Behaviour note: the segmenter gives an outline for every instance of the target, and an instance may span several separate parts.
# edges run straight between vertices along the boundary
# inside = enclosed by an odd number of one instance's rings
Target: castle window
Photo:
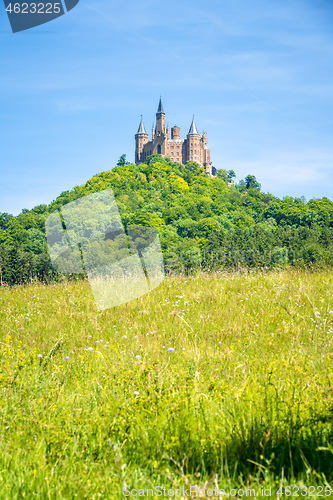
[[[161,154],[161,145],[158,145],[157,148],[157,154]]]

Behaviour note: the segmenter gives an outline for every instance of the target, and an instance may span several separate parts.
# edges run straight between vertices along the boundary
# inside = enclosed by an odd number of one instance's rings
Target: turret
[[[156,115],[156,122],[155,135],[162,135],[166,133],[165,126],[165,115],[162,103],[161,98],[160,99],[158,109]]]
[[[188,160],[193,161],[200,163],[199,158],[199,157],[200,136],[197,130],[196,125],[194,119],[194,115],[192,121],[189,131],[187,135],[187,156]]]
[[[143,161],[144,161],[143,154],[144,145],[148,142],[148,135],[146,132],[143,121],[142,117],[141,115],[141,119],[137,134],[135,136],[136,145],[135,156],[135,163],[137,164]]]
[[[188,136],[193,135],[199,135],[197,131],[196,125],[194,120],[194,116],[193,115],[192,121],[188,134]]]
[[[180,139],[180,129],[176,124],[175,126],[171,128],[171,139]]]

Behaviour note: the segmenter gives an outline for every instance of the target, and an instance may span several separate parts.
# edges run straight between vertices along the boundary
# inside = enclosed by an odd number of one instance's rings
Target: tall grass
[[[137,300],[98,314],[87,282],[41,285],[0,289],[0,429],[1,443],[0,466],[0,498],[123,499],[122,488],[146,488],[159,485],[216,484],[227,489],[244,485],[271,485],[273,494],[281,484],[326,485],[333,481],[333,380],[332,373],[333,343],[333,278],[330,272],[289,271],[280,273],[226,274],[201,274],[194,277],[167,278],[159,288]]]

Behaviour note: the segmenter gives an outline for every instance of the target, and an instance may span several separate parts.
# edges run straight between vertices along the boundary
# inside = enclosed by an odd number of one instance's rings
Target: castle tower
[[[207,136],[206,132],[203,132],[201,139],[202,145],[202,150],[203,154],[202,163],[205,168],[207,173],[211,176],[213,175],[212,164],[211,160],[210,151],[208,148],[208,143]]]
[[[200,159],[199,158],[200,154],[199,150],[200,144],[200,136],[197,130],[196,125],[194,119],[194,115],[192,121],[189,131],[187,135],[187,160],[190,161],[195,161],[199,163],[200,163]]]
[[[156,122],[155,135],[163,135],[166,133],[165,124],[165,114],[162,103],[161,98],[160,99],[158,109],[156,115]]]
[[[193,117],[192,121],[187,138],[187,150],[186,152],[188,160],[197,162],[205,168],[207,174],[211,176],[212,174],[212,166],[209,149],[207,147],[207,136],[205,132],[203,134],[199,134]]]
[[[136,145],[135,152],[135,163],[137,164],[144,161],[145,160],[144,156],[144,147],[148,142],[148,135],[146,132],[143,121],[141,115],[141,121],[138,130],[137,134],[135,136]]]
[[[171,138],[172,140],[176,139],[180,139],[180,129],[176,124],[175,126],[171,128]]]

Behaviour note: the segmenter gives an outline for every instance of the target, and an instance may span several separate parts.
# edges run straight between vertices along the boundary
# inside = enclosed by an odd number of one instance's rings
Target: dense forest
[[[85,184],[64,192],[49,205],[40,205],[30,210],[25,209],[17,216],[0,212],[0,285],[8,285],[30,282],[34,280],[50,281],[59,279],[59,275],[53,270],[48,253],[45,234],[45,221],[49,214],[72,200],[112,187],[125,229],[134,225],[155,227],[159,233],[167,272],[189,272],[193,269],[228,269],[250,267],[282,268],[286,266],[330,266],[333,262],[333,202],[326,198],[306,200],[287,196],[282,199],[261,192],[260,185],[254,176],[250,175],[235,185],[232,180],[235,175],[234,171],[218,170],[215,178],[210,178],[196,162],[189,162],[184,166],[157,155],[149,156],[146,164],[135,165],[127,162],[124,154],[114,169],[96,175]]]

